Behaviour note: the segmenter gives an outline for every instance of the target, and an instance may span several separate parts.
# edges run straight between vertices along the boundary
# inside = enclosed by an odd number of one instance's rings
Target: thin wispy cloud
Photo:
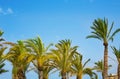
[[[2,8],[0,8],[0,14],[3,14],[4,13]]]
[[[15,12],[10,8],[4,9],[0,7],[0,15],[6,15],[13,14]]]
[[[7,11],[8,14],[13,14],[14,13],[12,9],[10,8],[8,8]]]

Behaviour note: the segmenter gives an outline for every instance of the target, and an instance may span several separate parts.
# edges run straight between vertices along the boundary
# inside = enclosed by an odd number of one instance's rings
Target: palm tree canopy
[[[101,61],[95,62],[95,64],[94,69],[98,71],[99,72],[103,72],[104,66],[102,59]]]
[[[33,53],[35,57],[36,57],[34,61],[33,62],[34,66],[38,67],[38,63],[40,67],[41,66],[42,67],[46,61],[48,59],[49,59],[47,55],[47,52],[50,46],[54,45],[52,44],[51,44],[46,47],[44,45],[41,39],[39,38],[41,37],[37,37],[34,39],[29,39],[25,41],[24,41],[26,48],[27,46],[27,50],[29,50],[32,55]]]
[[[3,63],[5,60],[4,55],[4,51],[8,48],[6,47],[4,47],[2,43],[1,45],[2,40],[3,41],[5,40],[2,38],[1,37],[2,36],[4,32],[1,30],[0,30],[0,74],[5,73],[3,72],[7,72],[9,71],[2,68],[6,65]]]
[[[92,78],[94,74],[97,79],[97,75],[92,71],[94,69],[87,67],[86,68],[87,63],[91,60],[89,59],[84,62],[83,61],[83,56],[81,54],[77,53],[76,53],[74,57],[73,62],[72,68],[73,70],[73,74],[75,74],[79,75],[79,74],[83,75],[87,74],[88,75]]]
[[[41,37],[38,37],[34,39],[27,39],[29,40],[25,41],[26,47],[29,47],[32,51],[34,53],[39,56],[41,56],[44,52],[45,51],[44,44],[43,44],[41,39],[39,38]]]
[[[104,19],[97,18],[99,19],[95,19],[93,23],[93,26],[91,26],[92,31],[91,34],[93,34],[86,37],[89,38],[96,38],[103,41],[105,43],[106,43],[111,40],[112,41],[113,41],[113,37],[117,34],[116,33],[120,32],[120,28],[115,30],[112,34],[112,31],[114,23],[112,21],[112,24],[111,24],[109,29],[108,25],[109,27],[108,23],[108,19],[104,18]]]
[[[116,56],[118,63],[120,63],[120,48],[118,49],[114,46],[112,47],[111,47],[115,56]]]
[[[83,63],[82,59],[83,61],[83,56],[79,54],[75,54],[74,58],[73,59],[73,66],[72,66],[75,71],[78,72],[82,71],[85,67],[88,62],[91,60],[89,59]]]
[[[51,49],[52,58],[50,58],[54,60],[53,61],[55,62],[55,66],[59,71],[60,69],[61,73],[65,73],[70,71],[71,70],[70,66],[72,65],[71,60],[72,62],[72,58],[78,47],[79,46],[73,46],[72,48],[71,43],[71,42],[68,38],[68,40],[63,40],[59,41],[59,43],[55,45],[56,49]]]
[[[104,64],[103,60],[99,60],[101,61],[98,61],[94,63],[95,65],[93,69],[99,72],[103,72],[104,68]],[[112,65],[109,65],[108,68],[112,67]]]
[[[24,69],[24,73],[26,71],[30,63],[34,58],[34,55],[29,54],[23,42],[24,41],[18,41],[16,45],[15,43],[10,49],[7,55],[6,54],[6,59],[12,63],[13,67],[13,73],[17,73],[17,72],[19,69],[20,67],[23,71]]]
[[[0,74],[7,72],[9,71],[2,68],[6,65],[3,63],[5,61],[4,54],[3,55],[4,51],[8,48],[7,47],[4,47],[0,48]]]

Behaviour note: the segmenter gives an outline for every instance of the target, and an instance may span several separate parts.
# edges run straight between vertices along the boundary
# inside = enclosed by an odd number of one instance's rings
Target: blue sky
[[[85,59],[91,58],[91,62],[87,65],[89,66],[93,66],[94,62],[103,58],[103,49],[102,42],[92,39],[86,39],[85,37],[90,34],[90,25],[91,27],[93,20],[99,18],[103,18],[105,17],[109,19],[109,23],[110,25],[113,20],[114,22],[114,29],[119,28],[120,26],[120,0],[0,0],[0,29],[1,29],[5,32],[3,36],[8,41],[16,42],[18,40],[24,40],[29,38],[33,38],[39,35],[42,39],[45,44],[47,45],[52,42],[56,44],[59,40],[66,39],[71,39],[73,45],[78,45],[79,47],[78,51],[82,53]],[[119,39],[120,41],[120,35],[117,35],[113,43],[110,43],[110,45],[120,46]],[[112,73],[116,73],[116,62],[115,62],[110,59],[109,60],[111,64],[114,64],[113,67],[109,72]],[[34,72],[34,75],[32,71],[27,74],[28,79],[37,79],[37,76]],[[11,79],[11,73],[6,73],[1,76],[2,79]],[[50,79],[60,79],[58,75],[54,75],[59,73],[55,73],[55,74],[50,75]],[[11,69],[11,65],[7,61],[7,66],[4,68]],[[112,53],[111,49],[109,49],[109,56],[110,56],[114,58],[114,56]],[[73,79],[75,78],[70,78]]]

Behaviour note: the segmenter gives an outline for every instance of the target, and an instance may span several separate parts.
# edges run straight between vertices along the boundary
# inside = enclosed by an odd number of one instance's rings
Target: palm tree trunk
[[[64,72],[62,72],[61,75],[62,75],[62,79],[68,79],[66,77],[66,73]]]
[[[18,79],[17,75],[16,74],[12,74],[12,79]]]
[[[102,79],[108,79],[108,43],[104,43],[104,69],[103,74],[104,72],[104,78]]]
[[[43,79],[48,79],[48,77],[43,77]]]
[[[120,62],[118,65],[118,69],[117,76],[118,74],[118,79],[120,79]]]
[[[45,75],[43,71],[43,79],[48,79],[48,75]]]
[[[77,78],[75,79],[82,79],[82,75],[77,75]]]
[[[23,70],[19,70],[17,74],[18,78],[19,79],[26,79],[26,78],[25,74]]]
[[[39,73],[39,79],[43,79],[43,69],[44,68],[40,67],[37,69],[39,70],[38,75]]]

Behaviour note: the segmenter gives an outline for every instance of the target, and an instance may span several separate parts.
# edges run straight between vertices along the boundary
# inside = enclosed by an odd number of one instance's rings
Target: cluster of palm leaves
[[[5,73],[3,72],[7,72],[8,71],[3,68],[5,66],[4,61],[5,61],[3,53],[4,53],[4,52],[7,48],[8,47],[4,47],[1,42],[5,41],[4,40],[1,36],[2,36],[4,32],[2,31],[0,31],[0,74]]]
[[[92,68],[89,68],[85,67],[89,60],[87,60],[83,65],[82,59],[82,55],[77,52],[77,46],[72,47],[71,45],[71,41],[69,40],[63,40],[59,41],[59,43],[55,45],[55,48],[48,51],[49,47],[53,44],[51,44],[47,47],[45,47],[40,38],[41,37],[38,37],[34,39],[29,39],[25,41],[19,41],[15,44],[6,43],[6,44],[10,44],[11,46],[8,53],[6,54],[5,58],[12,63],[13,67],[12,72],[12,78],[15,79],[26,79],[26,78],[25,74],[31,62],[34,66],[34,71],[35,69],[38,74],[38,78],[41,79],[48,79],[49,72],[52,70],[59,70],[62,77],[62,79],[67,79],[67,74],[73,74],[77,75],[77,79],[82,79],[82,76],[85,74],[87,74],[91,77],[89,78],[94,78],[92,77],[96,74],[92,71]],[[96,78],[98,77],[96,76],[95,76]]]
[[[56,70],[60,72],[61,79],[67,79],[71,76],[76,76],[76,79],[82,79],[85,74],[89,75],[90,79],[96,79],[98,78],[97,75],[94,70],[101,72],[103,79],[108,79],[108,68],[112,67],[110,66],[112,65],[108,65],[108,43],[111,39],[113,42],[113,38],[120,30],[120,29],[118,29],[112,33],[111,33],[113,26],[113,22],[109,30],[108,23],[107,19],[97,19],[93,22],[93,26],[90,28],[94,31],[90,32],[93,34],[86,37],[89,38],[96,38],[103,41],[104,49],[104,56],[103,60],[96,62],[94,67],[87,67],[87,65],[90,60],[90,59],[83,61],[83,56],[77,51],[78,47],[79,46],[72,46],[71,42],[72,41],[68,39],[66,40],[61,40],[56,44],[55,45],[51,44],[46,47],[39,36],[33,39],[29,39],[24,41],[17,41],[17,43],[6,42],[6,40],[3,44],[3,38],[0,38],[0,42],[1,42],[0,46],[0,73],[7,72],[7,70],[3,69],[4,65],[4,61],[7,60],[12,63],[13,68],[12,69],[12,79],[26,79],[26,72],[32,70],[33,70],[38,74],[38,78],[41,79],[48,79],[49,75],[49,74],[51,71],[55,72]],[[118,61],[118,75],[120,78],[120,49],[118,49],[115,47],[111,47]],[[4,53],[7,48],[7,47],[3,46],[7,44],[8,48],[8,52],[5,54]],[[2,36],[3,33],[4,32],[0,31],[0,37]],[[31,67],[31,63],[32,65],[34,67]],[[11,46],[8,46],[9,45]]]

